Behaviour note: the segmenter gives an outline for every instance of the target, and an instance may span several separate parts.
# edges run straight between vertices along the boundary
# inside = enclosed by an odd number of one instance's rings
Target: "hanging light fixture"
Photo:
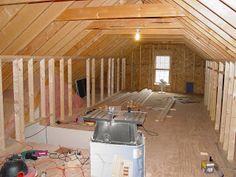
[[[135,40],[138,41],[140,40],[140,31],[141,30],[137,29],[135,35]]]

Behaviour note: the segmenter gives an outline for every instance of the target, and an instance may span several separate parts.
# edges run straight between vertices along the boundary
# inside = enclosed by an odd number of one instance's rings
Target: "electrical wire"
[[[25,139],[28,139],[35,136],[47,128],[47,126],[46,126],[37,132],[29,136],[25,137]]]
[[[148,135],[153,136],[158,136],[160,135],[156,132],[151,130],[147,130],[143,125],[139,126],[143,128],[143,129]]]

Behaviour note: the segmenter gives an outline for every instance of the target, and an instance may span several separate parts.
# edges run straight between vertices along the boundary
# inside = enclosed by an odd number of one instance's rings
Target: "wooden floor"
[[[213,124],[208,116],[206,109],[202,102],[200,103],[185,104],[177,103],[173,106],[177,111],[171,111],[168,116],[163,122],[155,120],[159,118],[157,117],[155,111],[149,109],[148,118],[144,125],[149,130],[157,131],[159,135],[158,137],[152,137],[146,134],[146,177],[185,177],[220,176],[216,174],[204,175],[200,169],[201,157],[200,152],[208,152],[218,164],[220,169],[224,171],[225,177],[236,177],[236,171],[230,170],[230,165],[233,169],[233,164],[228,164],[218,147],[217,143],[218,137],[213,128]],[[151,99],[149,99],[145,104],[155,106],[155,100],[159,98],[157,94],[153,94]]]
[[[145,129],[157,132],[159,136],[151,136],[144,131],[146,139],[146,177],[202,177],[206,176],[213,177],[218,177],[217,173],[206,175],[200,170],[201,157],[200,152],[208,152],[213,158],[225,175],[225,177],[236,177],[236,171],[233,167],[233,165],[228,163],[225,159],[225,156],[222,154],[220,146],[217,144],[218,136],[213,128],[213,123],[211,122],[205,107],[202,102],[198,103],[184,104],[177,102],[173,107],[177,110],[172,110],[165,119],[164,121],[160,121],[157,113],[162,106],[159,94],[153,93],[151,97],[145,103],[142,110],[148,112],[148,116],[144,124]],[[54,168],[55,164],[51,158],[48,163],[46,159],[42,166],[39,161],[37,166],[39,174],[42,171],[48,168],[50,169],[47,176],[63,176],[62,170]],[[65,177],[78,176],[78,177],[82,176],[82,172],[80,168],[74,169],[67,168]],[[49,149],[53,151],[59,148],[47,145],[41,145],[33,144],[34,148]],[[84,167],[84,176],[89,177],[89,164]],[[63,168],[63,163],[57,160],[58,167]],[[9,152],[15,152],[17,148],[12,148],[7,150]],[[83,152],[88,155],[88,151]],[[0,157],[3,155],[1,152]],[[109,101],[105,102],[109,104]],[[141,127],[140,130],[144,130]]]

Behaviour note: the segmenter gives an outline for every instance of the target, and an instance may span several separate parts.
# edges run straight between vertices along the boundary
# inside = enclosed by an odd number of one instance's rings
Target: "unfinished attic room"
[[[231,0],[0,0],[0,177],[236,177],[236,0]]]

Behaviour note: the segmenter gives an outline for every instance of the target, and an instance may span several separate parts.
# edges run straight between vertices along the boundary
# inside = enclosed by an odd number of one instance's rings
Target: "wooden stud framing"
[[[107,79],[109,80],[107,82],[108,86],[107,84],[108,93],[108,97],[112,96],[111,95],[111,58],[109,58],[108,61],[108,73],[107,71],[108,75]]]
[[[208,103],[207,108],[210,112],[211,101],[213,100],[211,100],[212,92],[212,63],[210,60],[208,67],[209,65],[210,70],[209,68],[209,76],[208,91]]]
[[[224,91],[223,95],[222,110],[221,116],[220,133],[220,143],[223,143],[224,139],[225,122],[226,118],[227,107],[228,91],[229,75],[229,62],[225,62],[225,66],[224,79]]]
[[[214,61],[212,68],[212,93],[211,100],[212,98],[211,108],[211,112],[210,110],[211,115],[211,119],[212,121],[215,120],[216,108],[217,91],[217,78],[218,74],[216,70],[218,70],[218,64],[215,62]]]
[[[68,59],[68,115],[71,116],[72,116],[73,112],[72,103],[72,59]]]
[[[121,86],[122,90],[125,89],[125,85],[126,79],[125,81],[126,77],[125,79],[126,71],[126,59],[124,58],[122,58],[122,84],[121,82],[122,85]]]
[[[4,113],[3,100],[3,96],[2,81],[2,61],[0,58],[0,151],[6,150],[5,149],[5,132],[4,125],[5,127],[4,118]]]
[[[231,118],[229,130],[229,134],[228,149],[227,158],[229,161],[233,161],[234,159],[236,144],[235,142],[236,134],[236,108],[235,110],[236,104],[236,78],[235,80],[236,76],[236,63],[234,63],[234,76],[233,83],[234,81],[233,92],[233,97],[231,111]]]
[[[230,124],[231,120],[231,116],[232,104],[233,98],[234,76],[234,63],[232,62],[230,62],[230,69],[229,76],[228,91],[227,108],[226,115],[224,135],[223,150],[227,151],[228,150],[229,134]]]
[[[120,60],[118,57],[117,62],[117,78],[116,82],[117,80],[116,87],[116,91],[119,92],[120,88]]]
[[[53,58],[48,61],[49,79],[49,109],[50,125],[54,125],[55,123],[55,62]]]
[[[208,93],[209,79],[209,72],[208,65],[209,61],[206,61],[205,68],[205,81],[204,96],[204,103],[207,107],[208,103]]]
[[[92,106],[95,105],[95,58],[93,58],[91,62],[91,68],[92,66],[91,70],[91,74],[92,88]]]
[[[104,60],[102,57],[101,61],[101,65],[100,68],[101,66],[100,71],[100,100],[103,101],[104,97]]]
[[[46,103],[45,96],[46,98],[45,91],[45,59],[42,59],[40,62],[40,99],[41,117],[44,117],[42,118],[46,117]]]
[[[114,73],[115,67],[114,58],[112,58],[111,62],[112,60],[111,67],[111,95],[115,94],[114,93]]]
[[[60,120],[64,121],[63,120],[65,119],[65,115],[64,100],[64,59],[62,59],[64,58],[60,59]]]
[[[222,111],[222,100],[223,84],[223,78],[224,64],[221,62],[219,62],[218,83],[217,97],[216,110],[216,115],[215,126],[215,130],[219,131],[220,127],[221,109]]]
[[[16,140],[19,141],[24,141],[25,138],[24,133],[24,99],[23,74],[23,59],[15,59],[13,62],[13,78],[14,96],[14,103],[15,121],[15,130]]]
[[[34,70],[33,63],[33,59],[32,57],[29,61],[28,59],[28,82],[29,98],[29,120],[30,122],[34,121]]]
[[[87,100],[87,108],[91,107],[90,106],[90,61],[89,57],[86,61],[86,86],[87,98],[86,96]]]

